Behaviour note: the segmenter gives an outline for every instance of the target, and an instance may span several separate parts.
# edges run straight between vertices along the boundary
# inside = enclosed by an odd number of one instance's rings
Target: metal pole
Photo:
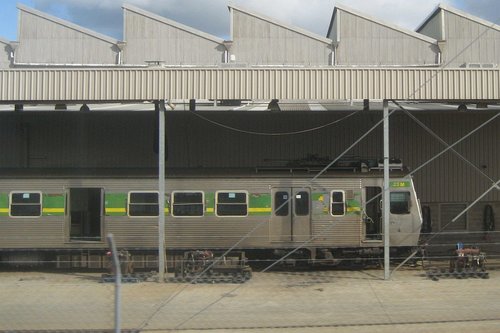
[[[383,210],[384,232],[384,279],[387,280],[390,278],[390,229],[389,215],[390,205],[389,180],[389,133],[389,123],[388,100],[383,100],[383,116],[384,120],[383,125],[384,158],[384,176],[383,185],[384,189],[383,194]]]
[[[118,255],[112,234],[107,234],[107,238],[111,251],[114,269],[115,271],[115,332],[120,333],[121,331],[121,289],[121,279],[122,279],[120,263],[118,257]]]
[[[158,236],[159,270],[159,282],[164,282],[165,266],[165,259],[166,255],[165,246],[165,100],[155,102],[155,107],[158,111],[159,123],[159,134],[158,138],[159,142],[158,166],[159,170],[158,178],[159,204]]]

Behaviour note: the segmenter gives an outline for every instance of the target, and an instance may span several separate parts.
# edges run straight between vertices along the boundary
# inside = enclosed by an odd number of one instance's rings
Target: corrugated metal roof
[[[142,101],[166,99],[226,99],[263,100],[277,99],[284,100],[335,100],[370,99],[425,100],[500,100],[500,69],[490,69],[390,68],[232,68],[211,68],[97,69],[20,69],[0,70],[0,101],[4,104],[19,101],[102,101],[106,102],[121,101]]]
[[[71,29],[101,40],[108,42],[112,44],[117,44],[119,41],[110,37],[80,26],[59,18],[57,18],[48,14],[26,6],[21,4],[17,4],[17,8],[22,11],[26,12],[30,14],[35,15],[52,22],[56,24],[64,26]]]
[[[177,22],[155,14],[144,10],[134,6],[127,4],[125,4],[121,7],[125,10],[131,11],[136,13],[147,17],[165,24],[170,25],[177,28],[200,37],[222,44],[224,40],[218,37],[209,34],[191,27],[187,26]]]
[[[457,9],[450,6],[449,5],[439,4],[424,20],[416,29],[417,32],[421,30],[439,11],[444,10],[467,19],[496,30],[500,31],[500,26],[492,22],[483,19],[473,15]]]
[[[241,12],[271,23],[280,26],[284,28],[298,33],[303,35],[317,40],[329,45],[333,42],[329,39],[321,36],[301,28],[284,23],[275,19],[253,11],[251,11],[242,7],[231,4],[228,6],[229,10],[236,10]]]
[[[400,27],[390,23],[385,22],[381,20],[355,10],[344,5],[337,4],[334,10],[328,31],[332,31],[331,30],[336,12],[338,10],[344,11],[367,20],[372,22],[402,33],[418,39],[420,39],[430,43],[436,44],[437,40],[414,31]]]

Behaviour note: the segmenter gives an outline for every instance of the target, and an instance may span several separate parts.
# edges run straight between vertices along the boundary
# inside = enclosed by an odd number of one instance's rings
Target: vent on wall
[[[478,69],[488,69],[497,68],[498,66],[498,64],[490,63],[464,63],[461,67],[465,68],[469,68],[473,69],[477,68]]]

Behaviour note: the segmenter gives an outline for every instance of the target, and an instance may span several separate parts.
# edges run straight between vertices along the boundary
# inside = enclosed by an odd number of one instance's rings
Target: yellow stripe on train
[[[126,209],[124,208],[107,208],[105,209],[106,213],[126,213]]]
[[[63,213],[65,212],[64,208],[43,208],[43,213]]]
[[[269,214],[272,210],[272,209],[268,207],[263,207],[265,208],[250,208],[248,209],[249,213],[260,213],[267,212],[265,213],[269,212]]]

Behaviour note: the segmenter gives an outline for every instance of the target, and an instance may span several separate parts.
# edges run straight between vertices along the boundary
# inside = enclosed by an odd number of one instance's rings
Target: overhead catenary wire
[[[377,128],[380,125],[384,122],[384,117],[376,123],[346,149],[321,170],[312,178],[307,183],[310,185],[333,165]],[[227,250],[217,259],[198,274],[197,274],[193,280],[195,282],[204,274],[220,261],[222,258],[233,250],[243,241],[249,237],[256,230],[268,221],[263,220],[245,235],[240,238],[236,243]],[[322,233],[311,237],[308,240],[304,241],[286,254],[275,261],[270,265],[261,271],[265,272],[284,260],[294,253],[301,249],[324,233],[332,229],[337,224],[334,222],[330,222],[328,228],[325,228]],[[155,311],[146,319],[143,322],[138,328],[142,329],[148,325],[148,324],[161,309],[175,298],[189,286],[186,285],[159,305]],[[197,315],[201,313],[213,305],[219,302],[223,297],[212,303],[189,318],[185,321],[179,324],[176,329],[188,322]],[[277,211],[286,205],[291,200],[291,196],[287,200],[274,210]],[[242,284],[232,289],[231,293],[242,287]],[[388,116],[389,116],[396,110],[391,110]],[[301,189],[305,189],[304,185]]]
[[[207,309],[220,302],[226,296],[221,296],[221,297],[209,304],[205,307],[201,309],[185,320],[176,326],[176,330],[187,323],[200,314],[207,310]],[[415,170],[409,173],[406,177],[408,177],[412,175],[425,166],[440,156],[445,152],[450,149],[457,144],[466,138],[462,138],[462,139],[458,141],[452,145],[448,147],[442,152],[429,161],[423,164]],[[459,54],[465,52],[466,49],[473,46],[471,45],[489,30],[487,29],[492,27],[487,27],[484,32],[480,34],[477,38],[464,48]],[[280,258],[274,263],[271,265],[273,266],[277,264],[277,262],[283,261],[286,258],[292,254],[287,254]],[[420,85],[422,86],[416,88],[416,90],[412,94],[412,96],[416,96],[417,92],[421,90],[424,85]],[[467,137],[471,135],[481,128],[487,124],[485,123],[475,130],[467,135]],[[293,252],[297,251],[305,245],[301,244],[294,249]],[[229,127],[228,125],[228,129],[229,129],[241,132],[247,132],[242,130]],[[242,287],[241,284],[233,289],[230,293],[235,291]],[[177,294],[167,300],[169,301],[162,305],[163,306],[178,295]],[[324,169],[315,177],[312,179],[316,179],[323,171],[329,169],[328,168]],[[248,133],[246,134],[265,135],[270,135],[268,134],[264,134]],[[145,322],[146,326],[148,321],[152,319],[153,315]],[[443,70],[451,61],[447,62],[449,63],[442,66]],[[486,122],[488,123],[493,120],[496,116],[491,119]],[[383,120],[376,124],[375,127],[379,125]],[[154,313],[157,314],[161,307]],[[334,160],[330,165],[328,166],[334,165]],[[429,78],[427,82],[433,78]],[[389,115],[393,113],[394,109]],[[199,117],[201,116],[195,113]],[[301,134],[300,132],[296,134]],[[183,288],[179,293],[183,290]]]
[[[213,120],[206,117],[202,115],[195,111],[188,111],[197,117],[206,121],[212,124],[232,131],[251,135],[262,136],[290,136],[303,134],[317,131],[334,125],[347,119],[362,111],[359,110],[352,112],[341,118],[325,124],[318,126],[306,129],[296,131],[275,133],[271,132],[262,132],[246,130],[227,125]]]
[[[441,228],[441,231],[434,233],[431,237],[426,240],[428,242],[444,232],[446,227],[455,221],[495,187],[498,187],[500,181],[496,182],[473,164],[455,150],[452,148],[485,126],[498,117],[500,113],[498,113],[457,141],[451,145],[447,143],[429,129],[395,100],[392,101],[396,105],[409,116],[432,135],[447,147],[445,149],[427,161],[405,176],[406,177],[410,177],[425,166],[430,163],[449,150],[450,150],[456,154],[467,163],[472,166],[493,183],[492,187],[489,189],[457,216]],[[393,272],[397,271],[401,266],[417,254],[420,251],[416,250],[409,255],[404,261],[393,270]],[[381,195],[377,195],[368,202],[370,202]]]
[[[429,163],[443,154],[448,150],[453,148],[456,145],[477,131],[496,118],[499,114],[496,115],[496,116],[490,119],[458,141],[451,145],[450,145],[443,151],[430,160],[421,165],[413,171],[405,176],[408,177],[414,174]],[[312,182],[316,179],[329,168],[349,150],[363,139],[374,129],[383,122],[384,118],[376,124],[358,140],[345,151],[323,169],[314,177],[309,181]],[[276,260],[261,272],[265,272],[284,260],[294,253],[301,249],[320,235],[312,236],[309,240],[300,244],[283,256]],[[222,300],[225,296],[222,296],[194,314],[178,325],[177,324],[176,330],[209,308]],[[162,307],[175,298],[179,294],[176,294],[169,298]],[[239,285],[234,288],[231,293],[236,291],[243,286]],[[411,256],[404,260],[407,261],[418,252],[414,252]],[[334,227],[335,223],[330,223],[329,229]],[[389,117],[395,111],[397,110],[393,110],[389,113]],[[229,128],[233,130],[241,131],[238,129]],[[200,277],[208,268],[206,270],[199,274]],[[377,196],[370,200],[370,201],[374,200]],[[162,308],[160,308],[154,313],[156,313]],[[241,243],[242,239],[237,242]],[[248,233],[245,237],[249,237]],[[182,292],[184,288],[178,292]],[[396,269],[400,267],[399,265]]]
[[[415,116],[396,101],[392,102],[397,105],[400,109],[404,111],[405,114],[416,122],[420,126],[435,138],[446,147],[451,146],[439,136]],[[492,178],[477,166],[471,162],[456,150],[450,147],[451,152],[452,152],[482,175],[493,183],[496,182]]]
[[[284,255],[279,258],[263,269],[261,272],[266,272],[298,251],[306,246],[317,238],[321,236],[326,232],[330,231],[337,224],[334,222],[329,222],[328,227],[324,229],[321,233],[311,237],[307,240],[298,245]],[[324,168],[315,175],[312,179],[308,181],[308,185],[312,183],[322,174],[326,171],[336,162],[349,151],[360,142],[382,123],[385,119],[383,118],[373,126],[357,140],[352,144],[343,152],[339,156],[333,160]],[[179,329],[198,315],[202,313],[209,308],[221,301],[225,296],[223,295],[185,320],[177,325],[174,329]],[[242,287],[244,285],[238,285],[229,292],[230,294],[233,293]],[[210,267],[206,269],[198,275],[200,276],[206,272],[210,268],[216,263],[213,263]],[[288,202],[292,198],[290,198],[274,211],[278,210]],[[392,114],[395,110],[393,110],[388,114],[388,118]],[[224,255],[228,253],[227,251]]]

